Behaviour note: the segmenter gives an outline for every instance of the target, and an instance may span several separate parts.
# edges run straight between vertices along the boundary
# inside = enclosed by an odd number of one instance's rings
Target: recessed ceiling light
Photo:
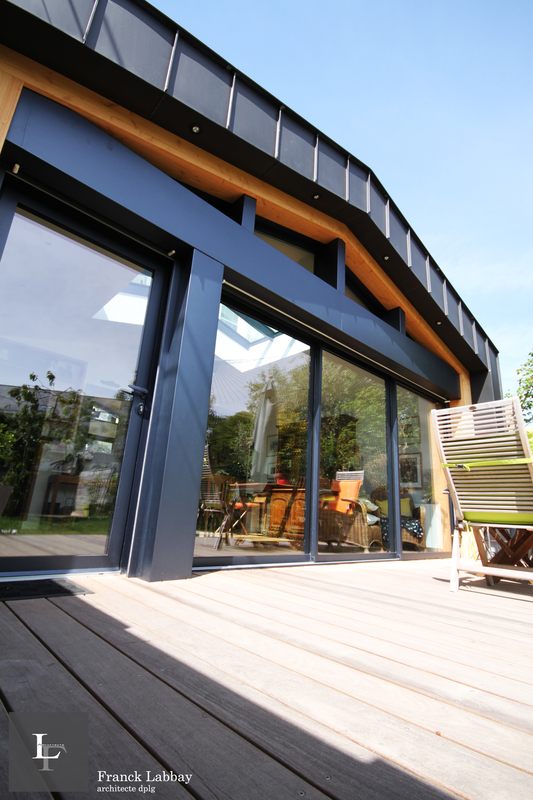
[[[169,257],[173,257],[175,255],[176,251],[177,250],[173,249],[167,252]]]
[[[320,198],[320,194],[319,193],[315,193],[313,196],[314,201],[315,200],[318,200]]]
[[[387,255],[386,255],[383,257],[385,261],[388,261],[390,257]]]
[[[201,130],[199,125],[193,125],[191,129],[194,134],[199,134]]]
[[[443,325],[442,324],[442,321],[438,320],[440,321],[436,321],[436,325],[439,326]]]

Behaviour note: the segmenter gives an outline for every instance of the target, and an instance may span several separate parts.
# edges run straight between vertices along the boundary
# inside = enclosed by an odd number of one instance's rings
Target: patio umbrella
[[[273,380],[269,380],[266,385],[258,407],[255,423],[253,437],[251,469],[251,481],[259,483],[272,480],[276,467],[277,449],[277,394]]]

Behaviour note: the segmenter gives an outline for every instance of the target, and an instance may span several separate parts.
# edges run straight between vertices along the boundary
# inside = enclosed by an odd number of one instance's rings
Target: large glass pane
[[[305,522],[310,354],[308,345],[223,304],[220,309],[198,516],[195,549],[195,557],[285,555],[303,550]]]
[[[127,385],[135,381],[137,362],[151,281],[149,273],[31,216],[18,212],[14,218],[0,265],[0,556],[75,555],[98,555],[106,552],[122,459],[131,403]]]
[[[360,368],[328,353],[324,353],[323,365],[321,415],[319,513],[318,549],[319,553],[331,553],[335,555],[391,550],[392,538],[389,523],[389,498],[387,478],[386,423],[386,393],[384,381]]]
[[[403,387],[398,387],[399,468],[400,472],[400,504],[402,545],[404,550],[425,551],[447,551],[451,548],[448,497],[444,494],[445,484],[444,476],[430,426],[430,412],[436,405]]]

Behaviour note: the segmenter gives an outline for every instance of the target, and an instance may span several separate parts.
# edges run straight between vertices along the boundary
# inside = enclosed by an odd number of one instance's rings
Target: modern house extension
[[[0,574],[19,575],[114,568],[152,581],[191,576],[193,568],[422,557],[451,551],[449,508],[440,460],[428,426],[432,408],[501,398],[497,350],[373,171],[143,0],[1,0],[0,21]]]

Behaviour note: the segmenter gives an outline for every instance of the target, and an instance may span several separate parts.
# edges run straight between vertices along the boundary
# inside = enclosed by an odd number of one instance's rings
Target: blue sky
[[[331,0],[327,3],[308,0],[152,0],[157,7],[372,168],[450,280],[499,349],[504,392],[516,390],[516,370],[533,348],[533,0]]]

